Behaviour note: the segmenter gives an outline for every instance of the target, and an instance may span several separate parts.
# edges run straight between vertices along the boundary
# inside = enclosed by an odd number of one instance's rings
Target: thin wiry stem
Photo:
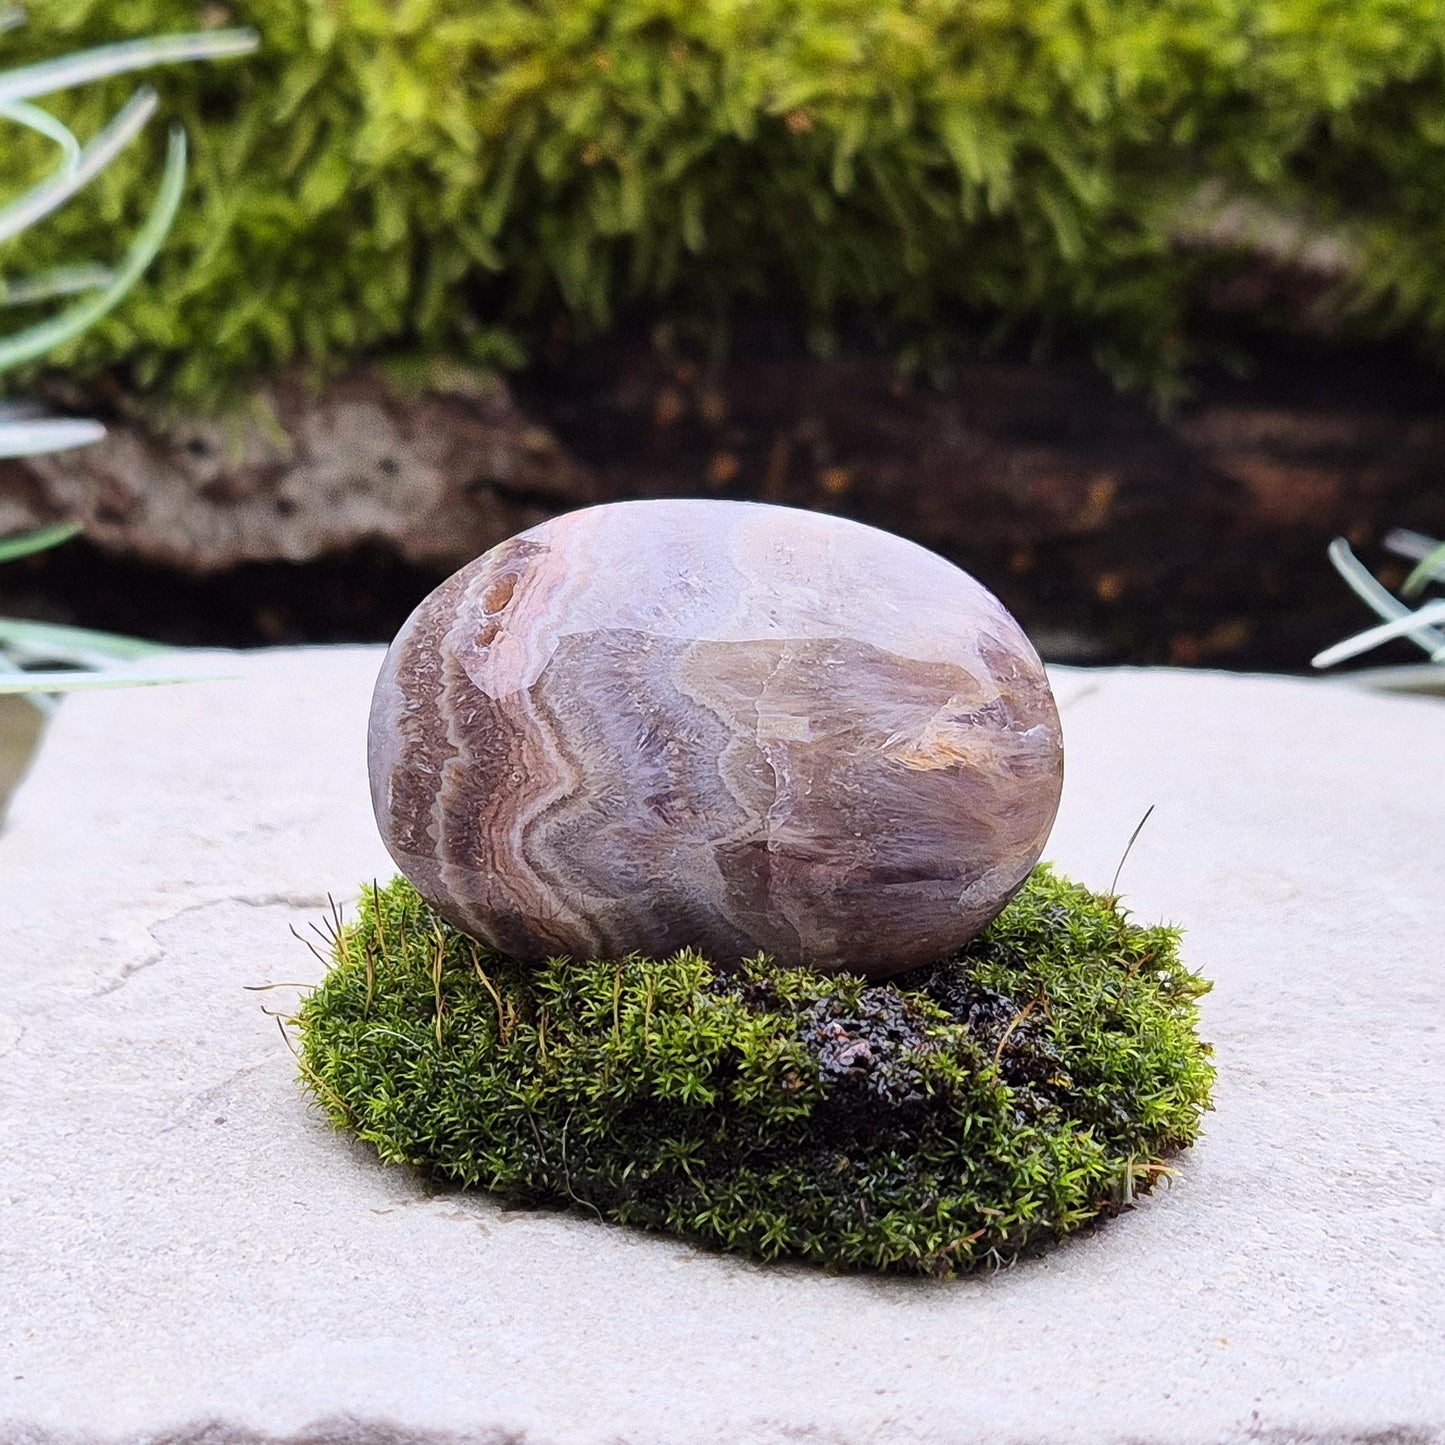
[[[1156,805],[1151,803],[1132,832],[1121,857],[1107,895],[1112,899],[1117,899],[1117,885],[1125,864],[1135,843],[1152,815]]]
[[[330,968],[331,960],[321,953],[312,942],[296,929],[295,925],[290,925],[289,930],[295,938],[307,948],[324,968]]]

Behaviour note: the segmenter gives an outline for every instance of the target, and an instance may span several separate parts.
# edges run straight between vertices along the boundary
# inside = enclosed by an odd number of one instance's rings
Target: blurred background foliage
[[[1004,338],[1083,345],[1116,380],[1169,393],[1218,343],[1198,320],[1204,297],[1249,252],[1328,273],[1327,325],[1346,334],[1405,336],[1434,354],[1445,331],[1445,0],[849,0],[237,0],[51,0],[2,41],[9,64],[156,31],[249,23],[264,36],[259,56],[227,66],[179,68],[154,81],[194,144],[188,197],[150,284],[53,360],[82,376],[121,364],[131,386],[187,402],[220,403],[241,384],[299,356],[324,370],[378,349],[444,352],[488,363],[521,364],[559,319],[584,336],[637,311],[672,313],[724,345],[735,305],[777,298],[802,311],[817,351],[860,329],[912,362]],[[137,225],[164,138],[158,132],[100,178],[92,206],[67,210],[26,240],[26,265],[60,264]],[[103,84],[64,98],[58,112],[84,137],[113,112],[123,91]],[[1300,322],[1262,305],[1250,322],[1266,329]]]

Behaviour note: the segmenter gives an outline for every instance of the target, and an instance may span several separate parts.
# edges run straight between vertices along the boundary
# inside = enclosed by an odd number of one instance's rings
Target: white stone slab
[[[0,1442],[514,1443],[536,1445],[940,1442],[1428,1442],[1445,1435],[1445,705],[1302,682],[1160,672],[1059,673],[1070,774],[1051,854],[1070,874],[1104,888],[1138,817],[1158,805],[1126,868],[1122,887],[1139,916],[1183,922],[1190,959],[1217,982],[1205,1018],[1221,1068],[1216,1111],[1174,1186],[1113,1223],[1005,1273],[946,1284],[828,1276],[804,1267],[762,1267],[568,1215],[507,1211],[488,1198],[434,1191],[332,1131],[307,1103],[274,1022],[260,1011],[290,997],[246,985],[315,979],[319,966],[287,933],[364,879],[390,876],[370,819],[362,766],[365,709],[378,650],[285,652],[244,659],[242,681],[74,698],[59,713],[0,843]]]

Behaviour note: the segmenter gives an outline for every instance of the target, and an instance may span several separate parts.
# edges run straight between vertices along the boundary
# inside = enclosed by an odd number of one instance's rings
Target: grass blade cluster
[[[249,30],[233,29],[203,34],[173,35],[92,48],[0,72],[0,117],[55,144],[60,154],[52,170],[0,210],[0,245],[26,235],[103,175],[140,134],[159,104],[155,90],[141,86],[83,145],[69,123],[34,103],[37,99],[136,70],[179,61],[241,54],[256,48],[257,36]],[[0,278],[0,306],[14,308],[77,295],[59,312],[0,338],[0,374],[37,361],[88,331],[127,296],[159,252],[180,208],[187,173],[185,132],[172,127],[157,196],[118,266],[67,259],[35,274]],[[0,620],[0,694],[22,693],[38,699],[54,693],[187,680],[198,675],[165,668],[108,669],[164,650],[111,634]],[[0,459],[40,455],[99,441],[106,431],[98,421],[48,416],[34,406],[9,403],[0,408]],[[80,529],[69,523],[0,539],[0,564],[60,546]],[[17,7],[0,10],[0,34],[17,28],[25,16]]]
[[[1344,538],[1337,538],[1328,550],[1331,562],[1353,592],[1381,618],[1381,622],[1321,651],[1311,660],[1314,668],[1325,669],[1362,655],[1396,639],[1407,639],[1426,652],[1431,666],[1421,669],[1426,690],[1445,690],[1445,598],[1436,598],[1412,605],[1429,584],[1445,580],[1445,543],[1400,529],[1386,537],[1388,549],[1417,563],[1402,586],[1400,599],[1389,592],[1355,556]]]

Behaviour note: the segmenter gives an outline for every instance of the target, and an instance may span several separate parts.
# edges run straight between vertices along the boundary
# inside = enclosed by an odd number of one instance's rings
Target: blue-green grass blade
[[[0,75],[0,102],[32,99],[108,77],[157,65],[248,54],[256,49],[260,36],[250,28],[230,28],[206,33],[185,33],[117,43],[22,67]]]
[[[142,129],[156,109],[159,100],[154,89],[147,86],[140,88],[84,148],[77,150],[74,166],[57,171],[0,210],[0,242],[7,240],[58,208],[76,194],[107,166]]]
[[[0,102],[0,116],[35,131],[56,143],[62,151],[61,175],[72,175],[79,165],[82,152],[80,143],[68,126],[45,110],[26,101]]]
[[[0,563],[11,561],[55,547],[77,535],[82,529],[78,524],[68,522],[55,524],[16,536],[0,539]]]
[[[6,423],[0,420],[0,459],[42,455],[93,443],[104,437],[106,428],[98,422],[84,419],[47,418]]]
[[[1430,582],[1445,576],[1445,543],[1441,543],[1423,557],[1411,571],[1401,586],[1402,596],[1411,597],[1419,595]]]
[[[126,670],[109,671],[62,671],[15,673],[0,673],[0,695],[37,693],[45,694],[93,691],[142,686],[166,685],[201,681],[234,680],[235,674],[207,674],[160,670]]]
[[[1389,641],[1408,636],[1413,637],[1421,627],[1445,621],[1445,599],[1440,599],[1400,618],[1382,623],[1344,640],[1317,654],[1312,660],[1312,666],[1323,669],[1360,655]],[[1445,662],[1445,645],[1432,652],[1431,662]]]
[[[1328,556],[1333,566],[1350,588],[1385,621],[1389,622],[1409,616],[1412,610],[1383,587],[1354,555],[1345,539],[1337,538],[1329,545]],[[1419,646],[1432,654],[1445,646],[1445,632],[1428,625],[1419,625],[1406,634]]]
[[[184,132],[177,128],[171,132],[165,169],[157,199],[122,265],[117,270],[110,285],[68,308],[56,316],[0,342],[0,372],[39,357],[84,331],[118,303],[133,286],[157,254],[179,208],[186,171],[186,145]]]
[[[72,265],[57,267],[39,274],[10,281],[0,278],[0,307],[32,305],[40,301],[98,290],[110,284],[115,276],[113,269],[94,263],[77,263]]]
[[[132,661],[174,652],[174,648],[114,633],[70,626],[25,620],[0,618],[0,646],[13,645],[68,661],[83,661],[90,663],[95,659],[114,661]]]

